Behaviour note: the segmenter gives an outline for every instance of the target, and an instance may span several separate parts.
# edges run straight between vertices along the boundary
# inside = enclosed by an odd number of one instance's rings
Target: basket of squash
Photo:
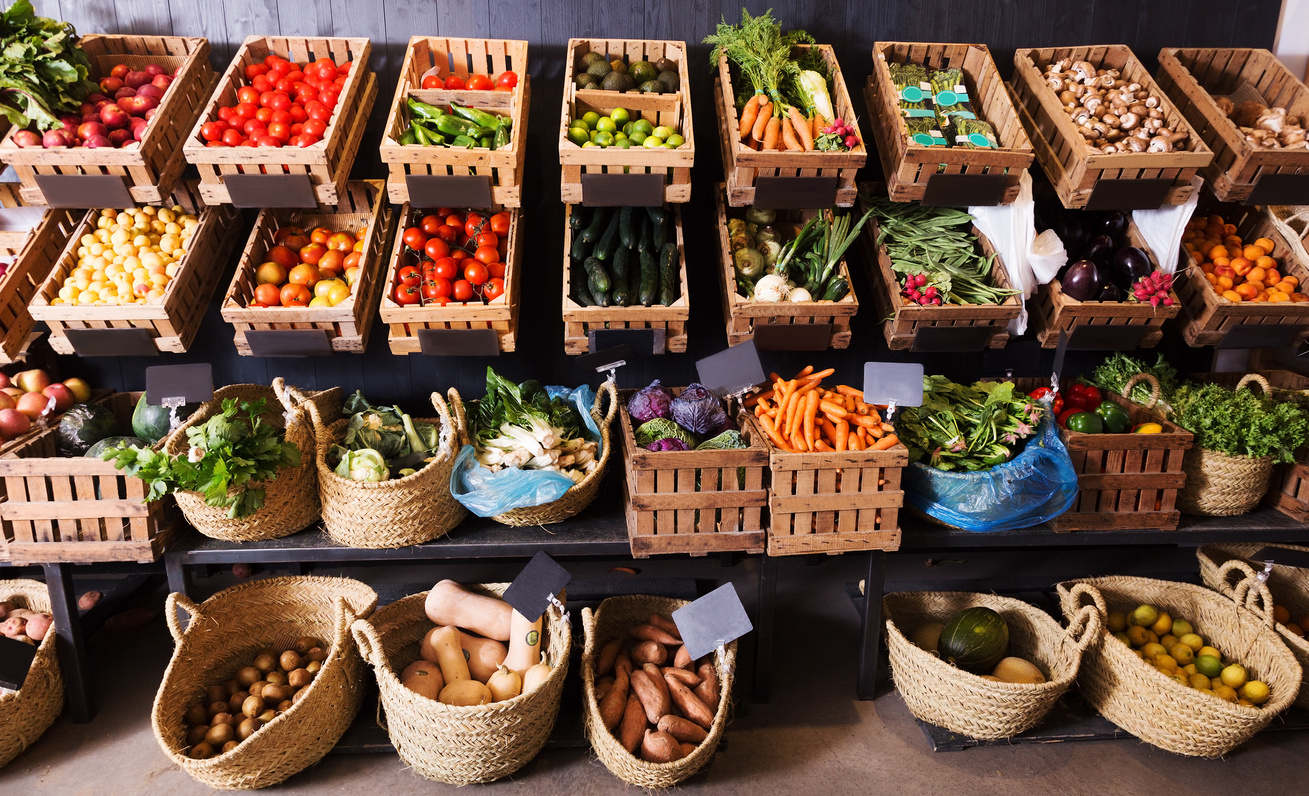
[[[530,622],[500,598],[509,583],[464,586],[444,579],[427,592],[410,596],[382,608],[369,619],[357,621],[351,630],[364,659],[375,668],[387,730],[401,760],[425,778],[453,785],[490,782],[514,773],[538,755],[554,727],[571,650],[571,630],[567,614],[562,611],[562,593],[542,617]]]

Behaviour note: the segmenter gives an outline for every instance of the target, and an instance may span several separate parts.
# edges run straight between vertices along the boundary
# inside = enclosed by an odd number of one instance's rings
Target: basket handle
[[[1224,563],[1220,571],[1223,583],[1227,585],[1230,574],[1233,570],[1243,569],[1246,574],[1236,585],[1230,596],[1237,605],[1241,605],[1256,615],[1269,630],[1275,627],[1273,610],[1274,602],[1264,580],[1242,561],[1232,560]]]
[[[451,450],[456,451],[461,447],[463,439],[462,431],[451,411],[451,407],[439,392],[433,392],[430,397],[430,401],[435,409],[441,422],[442,432],[441,436],[450,441]],[[458,399],[458,393],[451,388],[452,398]],[[440,446],[444,449],[446,445]]]
[[[306,401],[303,408],[307,409],[312,424],[314,437],[318,451],[325,451],[331,444],[332,436],[323,422],[317,406],[313,401]]]
[[[1262,389],[1266,397],[1271,397],[1273,393],[1271,385],[1266,378],[1257,373],[1248,373],[1239,381],[1235,389],[1239,389],[1246,386],[1251,383],[1258,384]]]
[[[448,402],[457,434],[456,441],[456,447],[461,447],[465,444],[469,444],[470,440],[465,405],[458,390],[452,387],[448,391]]]
[[[1234,558],[1224,562],[1219,566],[1218,591],[1228,597],[1234,599],[1235,589],[1232,579],[1233,572],[1239,575],[1238,582],[1253,577],[1257,577],[1256,571],[1245,560]]]
[[[1107,617],[1108,612],[1107,607],[1103,597],[1098,589],[1087,584],[1077,583],[1073,585],[1070,591],[1074,604],[1080,608],[1082,605],[1082,597],[1090,597],[1102,620]]]
[[[175,592],[169,594],[166,599],[165,616],[171,634],[176,644],[181,642],[184,632],[177,614],[177,608],[181,608],[187,612],[191,621],[201,618],[202,614],[199,605],[182,593]]]
[[[351,631],[363,659],[375,668],[381,666],[380,651],[382,647],[381,640],[372,624],[366,619],[356,619],[351,625]]]
[[[1085,605],[1080,608],[1072,618],[1067,631],[1079,651],[1083,651],[1092,643],[1100,638],[1103,626],[1102,615],[1098,609],[1089,605]]]
[[[1149,409],[1154,408],[1158,401],[1161,395],[1161,386],[1157,378],[1151,374],[1142,372],[1134,375],[1124,384],[1121,394],[1129,400],[1133,387],[1143,381],[1147,383],[1151,386],[1151,393],[1147,403],[1143,404],[1144,408]]]
[[[617,412],[618,400],[617,389],[613,381],[605,380],[597,391],[592,414],[598,423],[602,423],[607,426],[611,424]],[[608,411],[601,415],[602,398],[607,395],[609,399]]]

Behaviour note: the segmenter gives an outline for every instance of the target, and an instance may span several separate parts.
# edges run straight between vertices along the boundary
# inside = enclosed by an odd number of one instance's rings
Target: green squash
[[[144,439],[134,436],[111,436],[100,440],[90,447],[85,454],[85,458],[100,458],[103,451],[116,447],[121,443],[125,443],[129,447],[148,447],[152,444]]]
[[[143,392],[134,410],[132,417],[132,434],[145,440],[150,444],[154,444],[168,435],[171,429],[169,408],[162,406],[153,406],[147,403],[147,395]],[[201,406],[197,403],[190,403],[179,408],[177,415],[179,423],[185,421]]]
[[[59,456],[72,457],[83,456],[95,443],[118,432],[118,423],[112,412],[103,406],[95,404],[76,404],[67,410],[60,421],[56,433],[56,448]]]
[[[1001,615],[993,609],[985,607],[973,607],[960,612],[950,619],[942,630],[936,647],[942,659],[970,672],[989,674],[1000,660],[1004,658],[1008,650],[1009,632],[1007,624]]]

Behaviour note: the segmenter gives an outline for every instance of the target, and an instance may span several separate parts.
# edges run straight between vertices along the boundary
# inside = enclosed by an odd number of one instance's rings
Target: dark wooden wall
[[[390,356],[380,324],[367,355],[340,355],[320,360],[259,360],[237,356],[214,300],[198,342],[188,354],[146,359],[60,359],[63,371],[82,371],[103,386],[141,389],[144,366],[202,360],[213,361],[218,383],[266,382],[280,374],[296,385],[364,388],[375,400],[402,400],[415,406],[432,390],[454,386],[470,396],[480,395],[487,363],[521,379],[531,375],[561,383],[594,380],[563,355],[560,304],[563,214],[558,199],[557,135],[565,48],[569,37],[685,39],[691,46],[697,160],[693,201],[686,207],[686,237],[692,308],[690,352],[637,362],[619,376],[623,387],[658,379],[681,385],[694,378],[694,360],[726,346],[715,260],[712,185],[721,179],[707,49],[699,43],[721,18],[739,19],[740,0],[654,0],[647,3],[465,0],[33,0],[39,13],[73,22],[79,31],[204,36],[212,43],[215,67],[222,70],[245,36],[257,34],[363,36],[373,40],[372,68],[383,78],[370,129],[353,174],[357,178],[381,178],[384,173],[373,149],[409,36],[419,34],[527,39],[533,88],[525,204],[526,248],[519,352],[498,358],[457,360]],[[847,2],[828,0],[745,3],[756,14],[770,7],[786,27],[801,27],[836,49],[857,108],[862,111],[861,85],[871,66],[871,44],[878,40],[983,42],[990,46],[1002,73],[1008,75],[1016,47],[1100,43],[1127,43],[1151,68],[1161,46],[1272,46],[1281,0],[1254,0],[1241,4],[1218,0],[1038,0]],[[813,359],[839,367],[838,378],[857,381],[864,360],[890,357],[873,315],[867,284],[856,272],[856,289],[865,309],[854,322],[855,344],[849,351],[809,355],[766,355],[765,365],[782,371]],[[930,370],[965,378],[1016,368],[1036,373],[1050,360],[1020,341],[1003,354],[922,357]],[[1173,334],[1164,347],[1180,358],[1187,354]],[[224,286],[235,263],[225,263]]]

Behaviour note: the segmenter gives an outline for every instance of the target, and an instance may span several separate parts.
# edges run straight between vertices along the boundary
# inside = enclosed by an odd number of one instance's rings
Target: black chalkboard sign
[[[494,329],[419,329],[416,333],[422,354],[430,356],[498,356],[500,352],[499,337]]]
[[[113,175],[36,175],[36,181],[48,206],[62,208],[129,208],[136,204],[124,177]]]
[[[491,180],[488,176],[465,175],[406,175],[405,179],[411,207],[416,208],[456,207],[463,208],[489,208],[493,205]]]
[[[292,330],[252,330],[245,333],[247,342],[254,357],[310,357],[331,356],[332,346],[325,330],[319,329],[294,329]]]
[[[835,204],[838,182],[837,177],[793,177],[757,176],[755,180],[755,193],[754,206],[769,209],[812,209],[829,207]]]
[[[993,206],[1002,204],[1007,186],[1007,176],[1003,174],[935,174],[929,177],[924,190],[924,195],[920,203],[925,206],[949,206],[956,207]]]
[[[1167,178],[1155,179],[1099,179],[1085,207],[1087,211],[1100,210],[1158,209],[1162,206],[1169,192],[1174,186],[1175,180]]]
[[[661,206],[664,202],[665,175],[657,173],[615,174],[595,174],[587,173],[582,175],[583,206],[617,206],[646,207]]]
[[[318,205],[313,186],[307,174],[231,174],[224,176],[223,181],[228,191],[232,206],[240,208],[314,208]]]
[[[114,356],[157,356],[160,352],[149,329],[139,328],[125,329],[70,329],[65,332],[70,343],[78,356],[87,357]]]
[[[1249,196],[1243,204],[1250,205],[1300,205],[1309,204],[1309,173],[1304,174],[1268,174],[1260,176],[1256,181]]]
[[[16,691],[21,690],[36,654],[37,648],[28,644],[0,635],[0,687]]]
[[[536,554],[504,592],[503,598],[517,612],[533,622],[542,616],[549,606],[551,597],[555,596],[571,581],[571,575],[547,554],[542,551]]]
[[[758,350],[789,351],[816,351],[828,348],[832,333],[832,324],[783,324],[755,323],[754,328],[754,340]]]

